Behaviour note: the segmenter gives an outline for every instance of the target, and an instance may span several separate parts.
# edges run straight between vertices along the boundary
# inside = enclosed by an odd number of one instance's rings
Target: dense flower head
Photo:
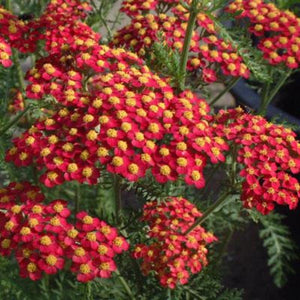
[[[286,128],[281,125],[272,124],[262,117],[244,113],[241,108],[224,111],[220,111],[215,117],[215,129],[225,140],[232,141],[232,145],[238,150],[237,155],[237,160],[243,167],[240,174],[244,179],[241,198],[245,207],[250,208],[254,207],[262,213],[266,214],[273,210],[275,203],[282,205],[288,205],[290,209],[296,208],[300,195],[300,185],[297,179],[292,175],[300,172],[300,143],[296,139],[296,134],[290,129]]]
[[[79,212],[76,217],[77,221],[73,226],[67,219],[70,214],[66,201],[58,199],[47,204],[43,204],[44,197],[38,187],[33,186],[29,182],[11,183],[6,187],[0,189],[0,255],[8,256],[14,253],[20,268],[20,275],[36,281],[43,276],[43,272],[47,274],[54,274],[64,267],[66,260],[72,261],[70,269],[77,277],[78,281],[87,282],[97,277],[106,278],[110,277],[112,272],[116,270],[114,256],[127,250],[129,246],[126,240],[118,234],[117,230],[99,219],[92,217],[85,212]]]
[[[131,1],[123,2],[123,9],[131,18],[130,24],[122,28],[115,34],[112,45],[120,46],[124,46],[128,49],[132,49],[142,57],[148,57],[150,54],[155,64],[155,58],[151,46],[154,42],[160,42],[161,37],[171,49],[181,52],[183,48],[189,15],[187,9],[180,4],[175,2],[169,3],[165,1],[156,1],[151,2],[151,10],[142,8],[149,2],[138,3]],[[221,70],[224,75],[249,77],[249,71],[242,59],[235,49],[228,43],[219,36],[212,20],[203,12],[200,12],[197,17],[197,26],[193,32],[191,42],[190,49],[191,53],[188,62],[188,70],[193,72],[205,82],[210,83],[216,81]],[[161,9],[161,2],[166,6],[165,9]]]
[[[107,167],[108,171],[119,174],[132,181],[139,180],[150,168],[157,181],[162,183],[183,176],[187,184],[193,184],[200,188],[204,186],[203,169],[208,158],[214,163],[225,160],[222,152],[229,147],[223,140],[215,136],[207,121],[211,118],[208,115],[209,108],[206,102],[189,91],[185,91],[178,96],[165,80],[152,73],[136,55],[123,49],[114,49],[98,45],[96,35],[95,39],[84,40],[74,47],[58,48],[47,56],[38,60],[34,68],[27,73],[29,83],[26,90],[28,98],[41,99],[46,95],[52,95],[57,101],[57,110],[35,123],[33,127],[14,140],[14,147],[9,150],[6,159],[12,161],[18,166],[25,166],[35,163],[44,172],[40,180],[49,187],[72,180],[94,184],[99,177],[99,162]]]
[[[186,284],[191,274],[197,273],[201,271],[202,267],[208,265],[207,256],[208,250],[206,245],[216,240],[212,233],[206,232],[204,228],[199,225],[194,228],[189,234],[184,234],[194,223],[196,219],[202,215],[193,204],[181,197],[170,197],[160,203],[156,201],[146,203],[144,207],[144,213],[142,219],[149,226],[147,234],[151,240],[149,243],[136,245],[133,255],[136,259],[142,259],[141,269],[146,276],[152,271],[154,271],[162,286],[174,289],[179,284]]]
[[[25,28],[24,22],[20,20],[9,11],[0,6],[0,63],[5,67],[10,67],[12,64],[11,58],[12,52],[12,47],[16,47],[17,41],[22,37],[24,30],[24,26]]]
[[[135,16],[139,14],[145,14],[149,12],[150,11],[155,11],[159,13],[164,13],[168,11],[172,8],[180,3],[180,0],[145,0],[147,1],[141,0],[124,0],[121,7],[121,11],[125,12],[128,16]],[[192,2],[189,0],[184,0],[184,2],[188,3]]]
[[[300,20],[295,14],[288,10],[284,11],[278,9],[274,3],[266,3],[261,0],[234,0],[227,8],[230,13],[234,13],[237,19],[242,18],[248,18],[250,22],[249,31],[256,36],[258,43],[257,47],[262,51],[266,60],[273,65],[284,64],[289,68],[298,68],[300,61]]]

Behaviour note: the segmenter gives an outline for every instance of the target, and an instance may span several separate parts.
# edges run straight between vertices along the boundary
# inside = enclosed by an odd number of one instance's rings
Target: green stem
[[[83,299],[88,300],[92,300],[91,284],[91,282],[87,282],[85,286],[85,293],[84,297],[86,297]]]
[[[183,235],[187,235],[189,233],[196,227],[204,222],[210,215],[226,201],[228,197],[232,192],[233,191],[230,191],[226,193],[210,206],[201,217],[198,218],[195,223],[186,230],[183,234]]]
[[[78,212],[79,212],[80,206],[80,200],[81,194],[80,187],[80,183],[76,182],[76,186],[75,199],[75,218]]]
[[[120,183],[120,179],[118,175],[114,175],[114,190],[115,204],[115,208],[116,222],[118,226],[120,223],[120,217],[122,205],[121,204],[121,194]]]
[[[19,121],[31,108],[31,106],[29,105],[23,110],[25,111],[23,111],[17,116],[6,126],[0,131],[0,136],[4,135],[7,131]]]
[[[188,60],[188,56],[189,54],[191,41],[193,33],[193,31],[196,21],[198,12],[197,10],[197,6],[198,0],[193,0],[190,7],[190,14],[186,31],[185,36],[182,54],[181,56],[179,74],[181,75],[179,79],[179,87],[180,91],[185,89],[186,74],[186,68]]]
[[[240,79],[240,77],[236,77],[238,78],[233,78],[228,84],[225,89],[214,98],[214,99],[208,104],[212,106],[213,105],[224,95],[232,89]]]
[[[17,72],[17,77],[19,85],[19,87],[21,90],[21,92],[24,92],[26,87],[24,79],[24,74],[22,70],[19,58],[18,53],[16,49],[12,49],[13,56],[12,56],[14,64],[16,68]]]
[[[126,291],[131,300],[135,300],[135,298],[129,286],[126,281],[121,275],[118,269],[115,271],[118,276],[118,278],[120,282]]]
[[[10,11],[11,13],[12,11],[12,9],[11,0],[6,0],[6,6],[5,4],[6,9]]]
[[[102,1],[100,7],[98,8],[94,0],[91,0],[91,2],[93,6],[99,14],[100,19],[104,26],[107,31],[109,41],[110,40],[111,40],[113,35],[112,32],[105,19],[102,12],[104,1]]]
[[[259,114],[263,116],[266,114],[267,108],[270,103],[283,85],[284,85],[286,81],[290,76],[292,74],[293,70],[289,70],[289,71],[283,74],[274,88],[269,95],[269,87],[267,86],[268,89],[265,94],[263,98],[262,97],[262,102],[260,107],[258,111]]]

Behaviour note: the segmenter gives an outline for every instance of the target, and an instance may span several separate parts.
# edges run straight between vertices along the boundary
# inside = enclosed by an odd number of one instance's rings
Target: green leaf
[[[270,269],[270,273],[273,277],[275,285],[279,287],[284,286],[287,281],[287,275],[293,272],[292,265],[292,261],[297,258],[296,252],[297,248],[294,242],[291,237],[291,234],[288,227],[283,223],[284,216],[277,213],[271,213],[265,217],[257,212],[251,211],[250,215],[254,215],[256,219],[258,219],[262,226],[259,233],[260,238],[263,240],[263,245],[266,249],[268,254],[268,265]]]

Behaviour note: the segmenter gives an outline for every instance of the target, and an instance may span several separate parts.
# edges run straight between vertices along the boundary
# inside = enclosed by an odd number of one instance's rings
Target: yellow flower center
[[[52,242],[49,236],[44,236],[40,239],[40,243],[45,246],[49,246]]]
[[[21,231],[20,229],[20,234],[24,236],[25,235],[27,235],[31,233],[31,231],[29,227],[22,227]]]
[[[87,216],[84,217],[82,221],[83,221],[84,224],[92,224],[93,222],[93,218],[92,217],[87,215]]]
[[[57,257],[51,254],[49,255],[48,255],[46,259],[46,263],[51,266],[54,266],[57,262]]]
[[[82,172],[82,175],[87,178],[91,177],[91,176],[93,173],[93,169],[89,167],[85,167]]]
[[[171,173],[171,169],[168,165],[164,165],[160,167],[160,172],[162,175],[167,176]]]
[[[128,167],[129,172],[132,174],[136,175],[138,173],[139,169],[138,165],[134,163],[131,163]]]
[[[30,262],[27,266],[27,271],[30,273],[34,273],[37,269],[36,263],[35,265],[33,262]]]

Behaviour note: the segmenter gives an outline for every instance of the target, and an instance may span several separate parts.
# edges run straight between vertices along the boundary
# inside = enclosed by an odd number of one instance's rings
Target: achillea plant
[[[296,133],[285,125],[272,123],[263,116],[267,106],[287,79],[299,66],[299,19],[292,13],[260,0],[212,1],[124,0],[120,10],[129,17],[129,24],[115,32],[115,21],[105,15],[116,1],[88,1],[70,0],[32,1],[28,7],[20,0],[0,8],[0,93],[2,98],[0,124],[0,175],[3,182],[0,192],[0,254],[7,259],[0,263],[0,269],[8,267],[3,285],[4,297],[27,299],[42,295],[45,299],[79,297],[86,299],[210,299],[240,299],[241,292],[224,288],[215,273],[223,273],[220,264],[232,232],[243,224],[259,220],[264,228],[260,235],[268,250],[270,270],[278,287],[284,284],[295,249],[287,228],[280,224],[282,217],[275,212],[276,204],[296,209],[300,194],[300,185],[297,178],[300,168],[300,145]],[[249,113],[239,107],[215,112],[212,105],[242,77],[257,80],[262,86],[262,105],[257,113]],[[223,82],[226,89],[210,100],[205,88],[213,82]],[[233,25],[228,29],[218,17],[219,9]],[[214,188],[214,174],[222,171],[221,187]],[[100,25],[105,27],[108,35],[103,37],[93,29]],[[17,268],[22,279],[14,286]]]

